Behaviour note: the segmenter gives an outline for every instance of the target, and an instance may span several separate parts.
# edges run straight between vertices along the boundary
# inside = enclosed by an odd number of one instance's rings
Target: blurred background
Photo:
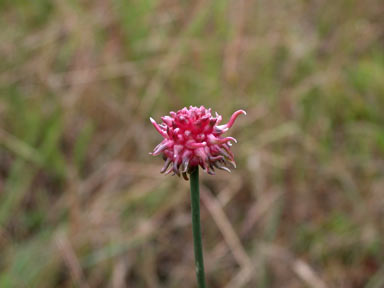
[[[159,121],[161,116],[190,105],[204,105],[222,114],[225,123],[236,109],[245,109],[249,115],[239,118],[228,134],[240,140],[233,148],[239,166],[229,175],[220,170],[216,176],[201,175],[201,208],[207,279],[211,288],[262,287],[353,287],[384,288],[384,197],[384,6],[381,0],[341,0],[337,1],[215,0],[182,1],[170,0],[32,0],[0,0],[0,233],[0,287],[101,287],[124,288],[196,287],[190,212],[189,183],[179,178],[159,174],[164,160],[147,154],[162,140],[149,121],[150,115]]]

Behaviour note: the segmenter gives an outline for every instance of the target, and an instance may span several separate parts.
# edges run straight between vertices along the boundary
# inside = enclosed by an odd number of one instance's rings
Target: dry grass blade
[[[81,288],[88,288],[90,287],[86,281],[78,258],[69,240],[65,234],[59,233],[56,239],[56,244],[63,259],[70,272],[72,278],[75,285]]]
[[[268,244],[262,244],[260,250],[268,257],[273,260],[282,261],[292,269],[292,270],[297,276],[300,279],[307,285],[314,288],[325,288],[329,287],[326,284],[317,274],[311,267],[309,264],[300,259],[295,258],[294,255],[284,248],[276,245]]]
[[[231,279],[231,281],[224,287],[227,288],[240,288],[245,287],[250,280],[255,277],[255,268],[251,269],[249,268],[251,267],[246,267],[242,269]]]
[[[202,191],[201,196],[203,203],[207,208],[221,232],[226,242],[237,262],[243,267],[252,267],[252,263],[243,246],[238,236],[222,208],[222,207],[218,200],[214,198],[206,186],[202,186],[201,191]]]
[[[111,284],[112,288],[129,288],[129,286],[126,286],[126,279],[129,268],[132,265],[126,260],[128,259],[121,258],[115,265],[113,270],[112,279],[111,278],[112,283]]]
[[[270,208],[279,198],[281,195],[281,193],[277,192],[273,193],[268,194],[250,208],[247,213],[247,217],[245,217],[245,220],[242,226],[241,233],[241,235],[246,235],[250,233],[254,226],[257,222]]]

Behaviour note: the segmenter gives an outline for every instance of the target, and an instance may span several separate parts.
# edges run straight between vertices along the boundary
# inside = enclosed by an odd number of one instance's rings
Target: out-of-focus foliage
[[[155,118],[188,105],[204,105],[228,117],[236,109],[247,109],[248,116],[239,120],[232,133],[240,142],[234,146],[238,167],[230,177],[221,171],[215,176],[202,175],[202,215],[208,283],[210,287],[354,287],[380,288],[384,286],[383,216],[384,202],[384,6],[381,0],[356,1],[242,0],[221,1],[125,0],[70,1],[58,0],[0,0],[0,177],[0,287],[195,287],[188,185],[184,180],[159,174],[162,161],[147,154],[160,139],[148,120],[150,115]]]

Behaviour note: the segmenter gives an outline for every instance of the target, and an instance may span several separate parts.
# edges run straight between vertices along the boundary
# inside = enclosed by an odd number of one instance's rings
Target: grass
[[[240,142],[233,147],[239,167],[230,175],[202,176],[202,191],[208,191],[217,197],[226,219],[213,218],[203,200],[201,206],[208,287],[381,287],[383,282],[383,240],[382,208],[384,137],[384,67],[382,9],[380,0],[323,2],[291,0],[283,3],[276,1],[176,1],[166,0],[126,1],[2,1],[0,5],[0,57],[0,254],[0,287],[194,287],[193,250],[189,205],[188,182],[158,174],[163,161],[147,155],[160,139],[148,121],[188,105],[205,105],[222,114],[226,120],[235,109],[245,109],[249,114],[237,124],[232,133]],[[252,264],[239,260],[220,226],[234,231]],[[230,221],[219,226],[216,221]]]

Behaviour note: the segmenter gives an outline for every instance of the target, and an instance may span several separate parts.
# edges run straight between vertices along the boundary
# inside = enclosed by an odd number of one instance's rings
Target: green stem
[[[191,197],[192,219],[193,233],[194,245],[195,263],[196,271],[196,275],[199,288],[206,288],[205,281],[204,265],[203,256],[203,252],[201,232],[200,221],[200,208],[199,175],[199,170],[197,166],[192,173],[191,171],[190,178]]]

